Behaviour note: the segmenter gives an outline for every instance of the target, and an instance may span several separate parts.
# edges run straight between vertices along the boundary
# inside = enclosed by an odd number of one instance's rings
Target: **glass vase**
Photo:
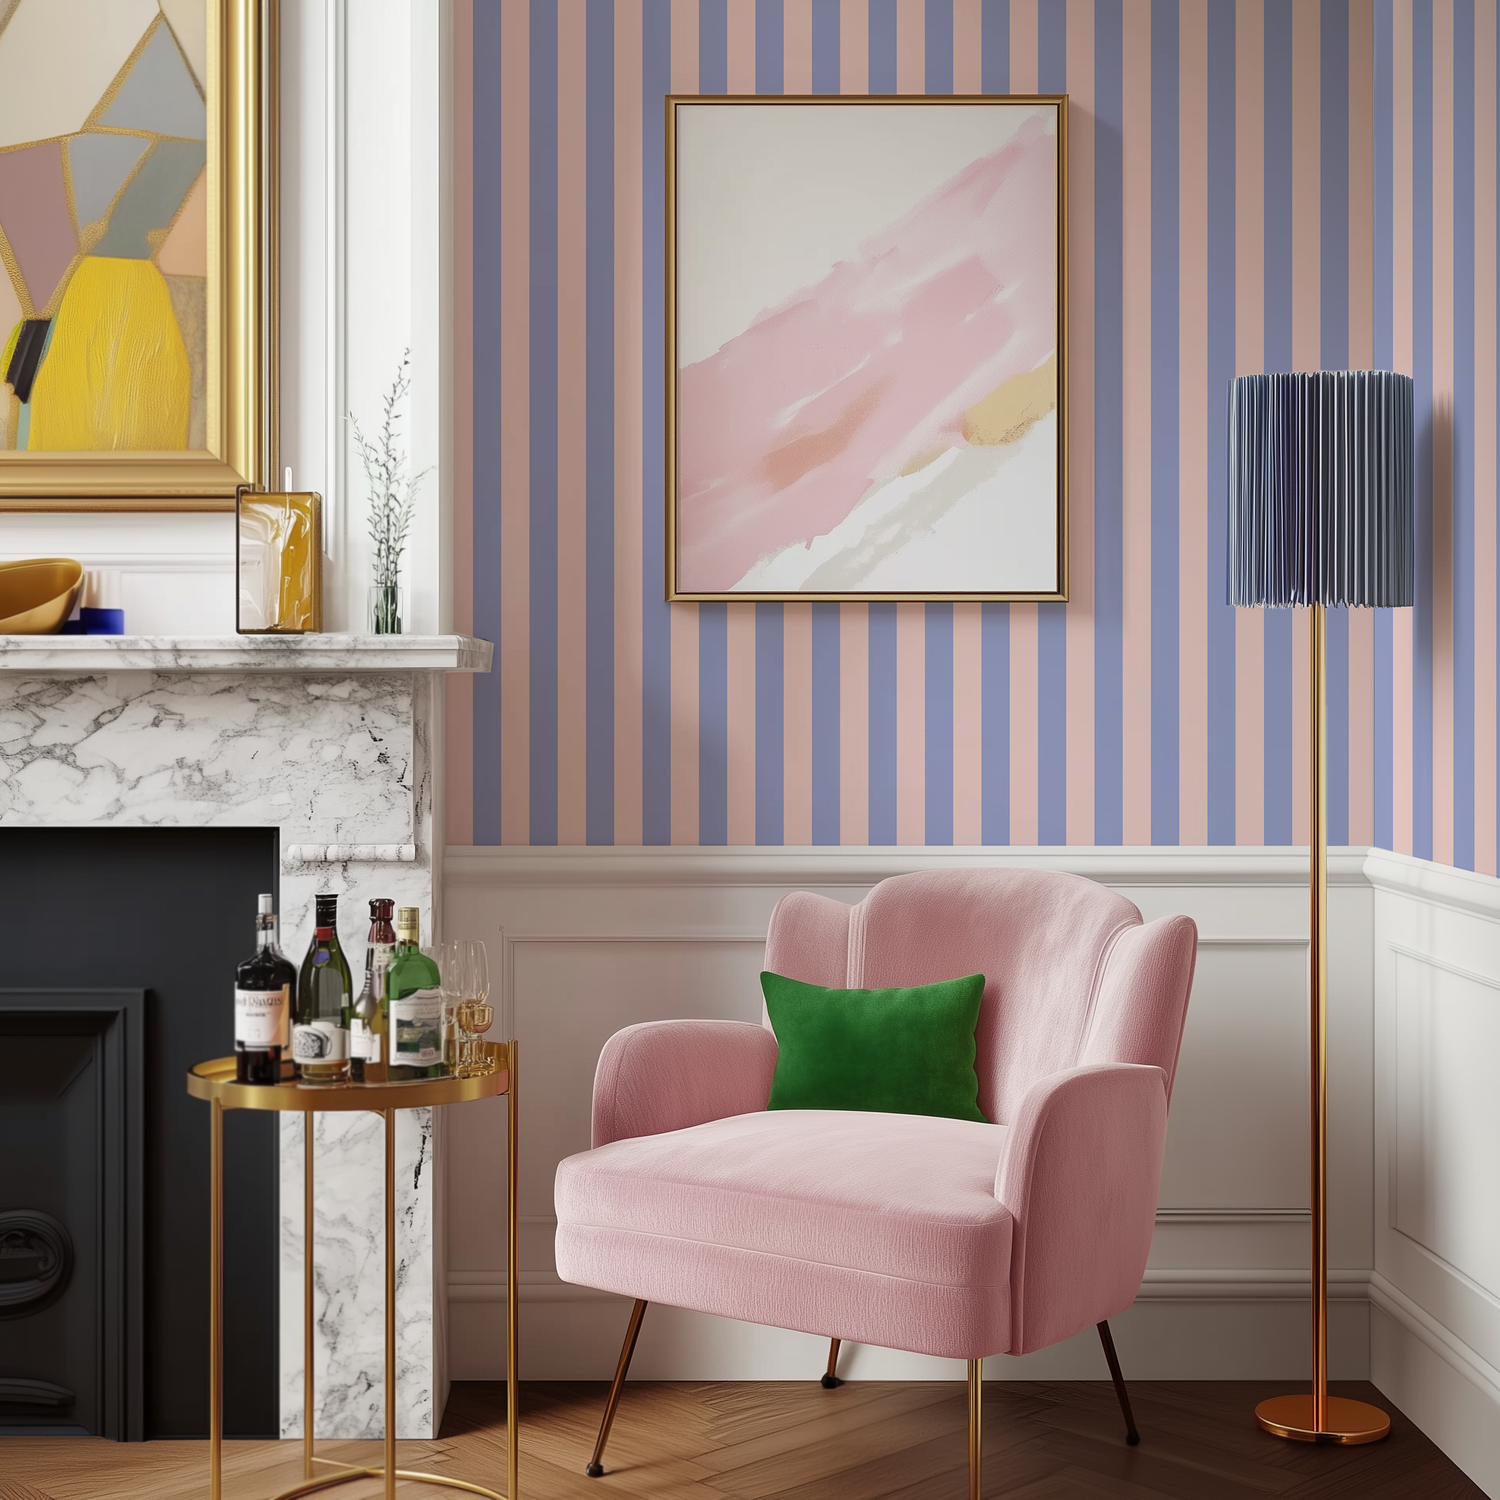
[[[372,634],[402,634],[405,609],[405,590],[395,585],[379,585],[368,588],[368,631]]]

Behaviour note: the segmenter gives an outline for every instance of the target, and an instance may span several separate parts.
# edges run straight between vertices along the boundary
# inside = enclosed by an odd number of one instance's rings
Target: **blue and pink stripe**
[[[1497,29],[1493,6],[1469,0],[752,0],[532,0],[497,7],[461,0],[455,99],[455,624],[497,641],[496,672],[448,686],[447,835],[454,844],[1263,844],[1305,839],[1306,625],[1292,614],[1233,612],[1224,603],[1224,389],[1235,372],[1371,365],[1409,370],[1419,385],[1419,607],[1334,618],[1330,631],[1330,833],[1493,873],[1500,847],[1497,379]],[[1070,93],[1072,603],[1065,605],[674,604],[663,603],[663,106],[666,92],[1010,92]]]

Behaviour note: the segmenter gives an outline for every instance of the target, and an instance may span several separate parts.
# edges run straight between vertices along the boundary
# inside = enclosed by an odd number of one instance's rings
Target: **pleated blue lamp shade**
[[[1232,381],[1229,417],[1229,604],[1246,607],[1338,606],[1403,607],[1414,603],[1413,381],[1410,377],[1385,371],[1254,374]]]

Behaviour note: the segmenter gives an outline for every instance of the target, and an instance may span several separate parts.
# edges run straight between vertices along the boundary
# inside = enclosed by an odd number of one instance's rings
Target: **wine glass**
[[[440,970],[440,985],[443,1001],[443,1059],[455,1074],[460,1074],[461,1029],[458,1016],[464,996],[464,944],[454,940],[447,940],[439,945],[434,955]]]
[[[488,1002],[490,985],[485,944],[481,941],[469,940],[465,945],[466,1011],[465,1030],[471,1034],[469,1042],[469,1075],[487,1074],[496,1070],[497,1063],[490,1047],[479,1039],[491,1026],[494,1016],[493,1008]]]

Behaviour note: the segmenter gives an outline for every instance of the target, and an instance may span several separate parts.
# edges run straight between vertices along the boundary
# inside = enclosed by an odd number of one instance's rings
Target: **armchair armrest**
[[[1166,1076],[1159,1067],[1134,1064],[1101,1064],[1075,1067],[1041,1079],[1028,1091],[1012,1124],[995,1182],[996,1197],[1013,1215],[1011,1354],[1043,1348],[1126,1309],[1138,1293],[1150,1246],[1159,1194],[1167,1118]]]
[[[593,1092],[591,1145],[596,1148],[615,1140],[670,1131],[766,1108],[778,1053],[775,1037],[767,1028],[751,1023],[705,1020],[674,1020],[633,1025],[613,1034],[600,1055]]]

